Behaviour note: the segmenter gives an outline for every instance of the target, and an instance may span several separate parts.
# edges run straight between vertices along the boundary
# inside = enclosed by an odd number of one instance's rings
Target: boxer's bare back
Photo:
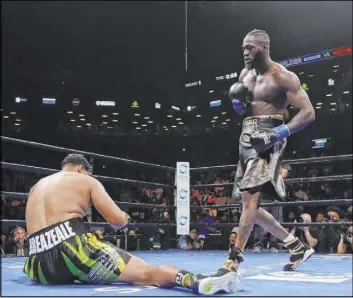
[[[29,235],[56,223],[77,217],[83,218],[87,213],[89,208],[92,203],[100,214],[111,224],[121,224],[122,212],[109,196],[100,182],[89,175],[70,171],[61,171],[40,180],[33,186],[29,194],[26,210],[26,222]]]
[[[29,194],[26,211],[26,218],[28,233],[32,234],[55,223],[77,217],[84,217],[88,210],[91,198],[90,195],[90,181],[88,181],[88,176],[79,173],[69,172],[59,172],[42,179],[33,186]]]

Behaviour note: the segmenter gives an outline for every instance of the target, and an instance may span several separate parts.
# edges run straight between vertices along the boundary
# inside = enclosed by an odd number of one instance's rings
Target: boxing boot
[[[207,295],[211,295],[219,292],[234,293],[242,290],[243,283],[241,276],[234,272],[230,271],[220,276],[207,276],[199,274],[192,276],[191,281],[191,288],[194,293],[198,294]]]
[[[230,247],[229,251],[229,255],[224,264],[219,270],[218,268],[217,274],[218,276],[229,272],[233,272],[238,273],[239,268],[239,264],[244,261],[243,255],[243,251],[238,248],[233,244]]]
[[[284,245],[284,246],[288,248],[291,255],[290,260],[283,268],[284,271],[291,271],[295,269],[301,264],[311,257],[314,254],[315,250],[311,248],[306,244],[301,242],[298,238],[295,238],[294,240]]]

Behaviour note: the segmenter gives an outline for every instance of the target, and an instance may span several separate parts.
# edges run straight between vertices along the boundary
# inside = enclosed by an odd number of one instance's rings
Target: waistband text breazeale
[[[31,236],[29,239],[30,248],[29,255],[31,255],[42,252],[48,250],[52,248],[58,244],[76,235],[68,221],[64,223],[59,225],[39,235],[34,236],[33,239]]]

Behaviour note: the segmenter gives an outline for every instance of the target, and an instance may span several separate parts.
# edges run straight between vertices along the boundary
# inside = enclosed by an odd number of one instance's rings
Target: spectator
[[[337,248],[337,253],[340,254],[348,253],[352,253],[353,241],[353,226],[350,226],[349,228],[341,233],[341,236],[340,241]]]
[[[13,241],[12,239],[13,247],[13,252],[15,256],[28,256],[29,252],[28,244],[27,241],[27,237],[25,229],[21,227],[16,227],[12,233],[13,235]]]
[[[335,206],[328,206],[326,210],[329,221],[330,219],[332,222],[336,222],[340,221],[340,218],[341,212],[339,208]]]
[[[18,219],[18,214],[19,208],[21,204],[21,202],[17,200],[14,200],[10,202],[9,214],[9,218],[12,219]]]
[[[311,226],[310,228],[306,227],[295,227],[289,232],[293,235],[297,237],[301,241],[305,243],[311,247],[311,248],[315,248],[317,246],[318,242],[318,236],[316,231]],[[304,213],[300,216],[301,218],[303,223],[311,223],[311,217],[308,213]],[[293,222],[297,222],[296,220]]]
[[[138,239],[136,233],[137,232],[133,229],[129,229],[127,233],[128,237],[127,246],[127,250],[130,251],[136,251],[138,246]]]
[[[2,194],[1,199],[1,219],[8,218],[8,205],[4,196]]]
[[[203,236],[203,241],[201,241],[201,236],[198,242],[198,232],[196,229],[192,229],[189,233],[189,235],[183,235],[179,237],[178,242],[178,248],[184,250],[194,250],[201,249],[203,248],[204,240],[205,240]]]
[[[205,246],[206,240],[204,235],[201,234],[197,236],[196,240],[194,245],[195,249],[201,249],[201,250],[205,248]]]
[[[202,215],[205,217],[200,220],[200,223],[209,224],[215,224],[216,222],[216,220],[214,216],[213,211],[212,209],[206,210],[208,209],[203,209],[202,211]],[[219,233],[216,227],[206,227],[201,229],[200,234],[203,234],[205,237],[207,239],[210,233],[213,234]]]
[[[304,186],[301,183],[294,193],[295,200],[298,201],[308,201],[309,199],[308,195],[305,190]]]
[[[6,237],[7,239],[6,235],[2,234],[1,235],[1,243],[0,252],[2,257],[3,255],[7,254],[7,242],[6,239],[7,241]]]
[[[328,200],[332,199],[333,195],[333,190],[330,184],[326,183],[321,185],[320,194],[320,199],[323,200]]]
[[[328,245],[328,249],[330,253],[335,253],[336,251],[341,238],[341,227],[339,226],[326,226],[325,229],[325,233],[327,237]],[[327,222],[339,222],[340,220],[340,215],[341,213],[339,208],[334,206],[329,206],[326,210],[326,214]]]
[[[291,211],[288,213],[288,214],[287,218],[289,222],[295,222],[296,218],[296,216],[295,212]]]
[[[343,195],[343,199],[347,199],[345,200],[351,199],[351,192],[353,191],[349,190],[351,191],[344,191]]]
[[[230,250],[230,246],[235,244],[238,234],[237,236],[237,232],[233,231],[232,231],[229,236],[229,248]]]
[[[191,221],[196,221],[198,217],[199,213],[199,209],[191,209],[190,212]],[[193,198],[192,201],[191,205],[194,206],[200,206],[200,205],[196,198]]]
[[[234,223],[239,223],[239,218],[240,220],[241,213],[239,209],[235,208],[236,209],[232,209],[231,212],[231,221]]]
[[[316,226],[311,228],[316,231],[316,233],[318,236],[318,243],[315,249],[318,252],[327,252],[329,251],[328,244],[329,241],[328,240],[326,228],[323,224],[322,226]],[[325,215],[325,211],[319,210],[316,215],[316,222],[318,222],[322,223],[327,222],[327,216]]]
[[[281,174],[283,178],[283,179],[287,179],[291,177],[291,172],[292,168],[291,168],[290,164],[286,163],[283,163],[282,168]]]
[[[128,235],[132,236],[136,236],[136,230],[134,229],[129,229],[127,233]]]
[[[347,209],[347,211],[345,213],[345,220],[348,221],[352,221],[353,215],[353,211],[352,213],[353,209],[353,205],[350,205]]]
[[[325,218],[324,217],[325,213],[320,211],[319,211],[316,216],[316,222],[322,222],[320,223],[324,222]]]

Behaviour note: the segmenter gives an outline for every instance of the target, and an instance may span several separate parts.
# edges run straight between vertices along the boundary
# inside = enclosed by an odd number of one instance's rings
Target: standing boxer
[[[255,223],[269,231],[284,242],[291,254],[290,261],[282,268],[286,271],[293,270],[313,254],[314,250],[302,243],[279,224],[272,215],[259,206],[261,198],[265,194],[274,198],[285,199],[285,188],[281,172],[281,161],[286,143],[286,138],[311,124],[315,119],[315,112],[306,92],[302,88],[297,76],[279,64],[271,60],[269,51],[270,47],[270,39],[268,34],[261,30],[253,30],[247,34],[243,42],[242,49],[245,65],[239,77],[239,81],[230,87],[228,94],[235,110],[238,114],[247,116],[243,121],[242,131],[239,142],[239,160],[233,193],[241,192],[243,209],[241,215],[236,243],[232,247],[228,258],[223,267],[219,269],[219,273],[233,271],[237,272],[239,263],[243,261],[243,250]],[[283,121],[283,116],[289,104],[294,106],[300,111],[285,125]]]

